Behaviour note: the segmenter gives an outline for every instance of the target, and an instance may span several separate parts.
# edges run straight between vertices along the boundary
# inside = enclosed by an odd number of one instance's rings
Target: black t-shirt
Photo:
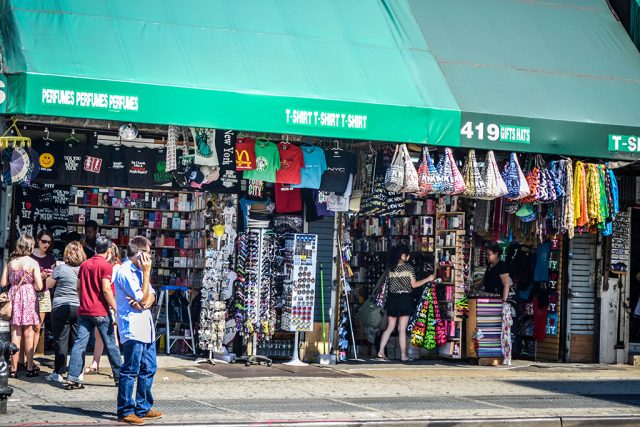
[[[125,165],[128,176],[128,186],[132,188],[146,189],[150,189],[154,188],[153,170],[156,168],[154,163],[157,156],[152,150],[146,148],[142,149],[133,148],[126,151],[125,156]]]
[[[52,141],[39,140],[32,143],[32,148],[39,154],[40,171],[37,176],[35,181],[45,183],[58,183],[58,170],[63,162],[62,158],[63,154],[63,143]]]
[[[112,148],[109,165],[108,182],[109,187],[126,187],[128,182],[127,171],[125,168],[125,152],[130,149],[120,146]]]
[[[320,191],[329,192],[334,192],[340,195],[344,193],[348,184],[350,174],[356,174],[356,159],[354,154],[344,151],[326,151],[326,160],[327,168],[322,176]]]
[[[236,162],[235,153],[237,134],[234,130],[218,130],[215,134],[215,143],[220,170],[219,179],[201,187],[208,191],[219,193],[236,194],[240,192],[240,180],[242,177],[242,172],[236,172]]]
[[[102,145],[91,145],[86,148],[83,164],[86,185],[93,185],[103,187],[108,187],[108,169],[111,159],[112,148]]]
[[[386,146],[379,149],[376,154],[376,169],[375,171],[377,175],[385,175],[386,171],[391,164],[393,159],[394,151],[395,153],[395,148],[392,149],[390,146]]]
[[[83,163],[86,150],[86,144],[82,143],[69,143],[65,142],[63,145],[63,162],[59,165],[58,176],[59,185],[81,185],[85,183],[84,178],[84,170]]]
[[[153,152],[155,157],[152,170],[153,172],[153,179],[155,187],[171,187],[173,183],[173,175],[169,172],[166,171],[166,149],[155,150],[154,148]]]
[[[493,268],[488,264],[484,277],[484,288],[486,292],[503,295],[504,286],[500,277],[503,274],[509,274],[509,270],[507,265],[504,261],[499,261]]]

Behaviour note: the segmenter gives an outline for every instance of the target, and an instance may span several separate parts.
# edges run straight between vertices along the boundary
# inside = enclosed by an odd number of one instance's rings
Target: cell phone
[[[51,269],[47,269],[43,270],[44,273],[48,273],[49,274],[53,273],[53,270]]]

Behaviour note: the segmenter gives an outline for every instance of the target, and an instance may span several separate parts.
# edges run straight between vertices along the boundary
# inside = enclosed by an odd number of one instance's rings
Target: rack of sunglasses
[[[229,265],[228,252],[214,249],[207,249],[205,255],[205,267],[202,284],[201,293],[201,306],[199,340],[199,347],[203,350],[209,350],[209,359],[212,359],[212,353],[219,353],[223,351],[223,339],[225,331],[225,312],[226,306],[225,301],[221,300],[221,294],[228,281]]]
[[[285,239],[284,273],[285,273],[282,316],[282,329],[290,331],[313,331],[313,315],[315,298],[317,245],[318,239],[317,235],[305,234],[286,234]]]

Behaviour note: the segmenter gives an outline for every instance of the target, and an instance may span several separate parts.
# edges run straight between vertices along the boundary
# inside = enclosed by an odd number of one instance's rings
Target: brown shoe
[[[163,415],[161,412],[157,411],[150,410],[143,418],[144,419],[158,419],[162,417]]]
[[[119,418],[118,417],[118,422],[122,422],[127,423],[133,425],[146,425],[145,421],[134,414],[131,414],[125,417]]]

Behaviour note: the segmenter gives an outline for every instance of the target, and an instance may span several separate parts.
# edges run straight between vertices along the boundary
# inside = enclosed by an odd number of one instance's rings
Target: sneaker
[[[118,418],[118,422],[129,423],[127,424],[136,425],[144,425],[146,424],[144,420],[138,417],[134,414],[131,414],[125,417]]]
[[[146,419],[158,419],[162,417],[163,415],[161,412],[157,411],[150,410],[144,417],[141,418]]]
[[[78,382],[83,382],[84,380],[84,373],[81,373],[78,377],[77,383]]]
[[[54,373],[49,374],[45,379],[47,380],[45,381],[54,382],[63,383],[64,381],[62,376],[54,372]]]

